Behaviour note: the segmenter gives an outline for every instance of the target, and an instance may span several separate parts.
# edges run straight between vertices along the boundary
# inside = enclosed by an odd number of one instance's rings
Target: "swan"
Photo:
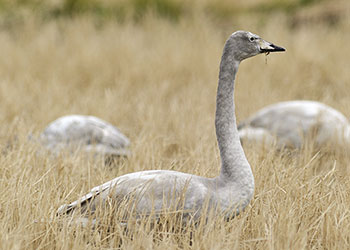
[[[217,93],[215,123],[217,140],[221,159],[221,171],[218,177],[208,178],[186,173],[167,170],[153,170],[130,173],[116,178],[99,186],[92,188],[91,192],[68,205],[62,205],[58,210],[58,215],[71,214],[75,211],[84,217],[106,207],[112,200],[117,207],[122,201],[129,200],[136,218],[149,215],[159,217],[162,211],[169,209],[181,210],[184,220],[198,220],[202,212],[206,219],[210,208],[217,214],[221,213],[228,219],[236,215],[246,207],[252,198],[254,190],[254,179],[251,168],[245,155],[239,139],[236,123],[234,99],[234,81],[240,62],[245,59],[261,53],[266,53],[278,51],[285,51],[285,49],[268,42],[256,35],[246,31],[236,31],[228,39],[225,44],[221,60]],[[176,203],[175,199],[182,199],[182,204]]]
[[[243,143],[258,143],[267,144],[276,143],[277,149],[288,148],[300,149],[304,145],[305,138],[309,138],[313,140],[318,147],[330,143],[339,143],[344,142],[350,139],[350,127],[348,119],[338,111],[320,102],[303,100],[296,100],[292,101],[281,102],[264,107],[238,125],[239,135]]]
[[[114,126],[94,116],[74,115],[69,115],[58,118],[49,124],[40,135],[40,142],[49,150],[56,154],[63,150],[68,148],[72,151],[76,150],[80,150],[88,152],[92,152],[103,155],[110,156],[126,156],[130,153],[127,148],[130,143],[128,138],[124,135]]]

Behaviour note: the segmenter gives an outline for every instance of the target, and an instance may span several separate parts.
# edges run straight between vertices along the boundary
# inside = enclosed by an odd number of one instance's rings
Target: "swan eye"
[[[248,39],[252,42],[255,41],[255,37],[251,37]]]

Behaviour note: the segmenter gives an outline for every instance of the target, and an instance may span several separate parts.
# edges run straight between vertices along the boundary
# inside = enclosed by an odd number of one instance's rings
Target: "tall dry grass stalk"
[[[214,130],[215,99],[219,64],[223,45],[228,35],[238,29],[249,30],[288,49],[286,53],[267,57],[259,56],[242,63],[237,77],[236,98],[238,119],[243,119],[262,106],[279,101],[297,99],[310,99],[325,102],[349,116],[350,73],[347,66],[350,54],[348,42],[350,38],[348,19],[334,29],[317,26],[292,30],[287,29],[284,16],[274,16],[261,22],[251,17],[240,18],[228,28],[219,28],[203,16],[199,15],[176,24],[148,16],[143,23],[109,23],[97,28],[89,18],[65,20],[43,24],[29,18],[24,26],[0,32],[0,142],[2,153],[0,157],[0,240],[2,249],[93,249],[100,248],[148,249],[348,249],[350,244],[350,183],[347,151],[329,153],[306,150],[290,155],[278,154],[272,149],[245,148],[254,173],[256,184],[255,196],[247,209],[235,219],[227,222],[221,217],[211,217],[207,224],[182,228],[173,216],[165,217],[155,228],[147,218],[137,223],[130,222],[127,231],[116,222],[114,228],[103,227],[99,230],[70,225],[69,221],[62,221],[54,215],[60,205],[76,199],[95,186],[122,174],[146,169],[171,169],[209,177],[219,174],[219,159]],[[131,139],[133,155],[115,168],[104,167],[102,162],[90,160],[79,154],[55,158],[39,152],[39,147],[26,139],[29,132],[37,134],[51,121],[60,116],[73,113],[95,115],[116,125]]]

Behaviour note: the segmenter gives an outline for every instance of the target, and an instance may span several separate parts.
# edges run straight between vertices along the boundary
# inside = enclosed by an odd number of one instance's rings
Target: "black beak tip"
[[[272,48],[266,49],[261,49],[260,52],[263,53],[277,52],[281,52],[286,51],[286,49],[282,47],[277,46],[273,44],[268,45]]]
[[[286,49],[282,47],[277,46],[273,44],[271,44],[271,48],[272,46],[273,48],[274,49],[269,52],[274,52],[281,51],[279,52],[286,51]]]

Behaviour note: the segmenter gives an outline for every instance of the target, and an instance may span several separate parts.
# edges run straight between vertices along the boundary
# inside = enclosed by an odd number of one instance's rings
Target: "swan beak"
[[[263,53],[277,52],[282,51],[287,51],[282,47],[280,47],[266,41],[262,39],[261,38],[260,45],[260,52]]]

